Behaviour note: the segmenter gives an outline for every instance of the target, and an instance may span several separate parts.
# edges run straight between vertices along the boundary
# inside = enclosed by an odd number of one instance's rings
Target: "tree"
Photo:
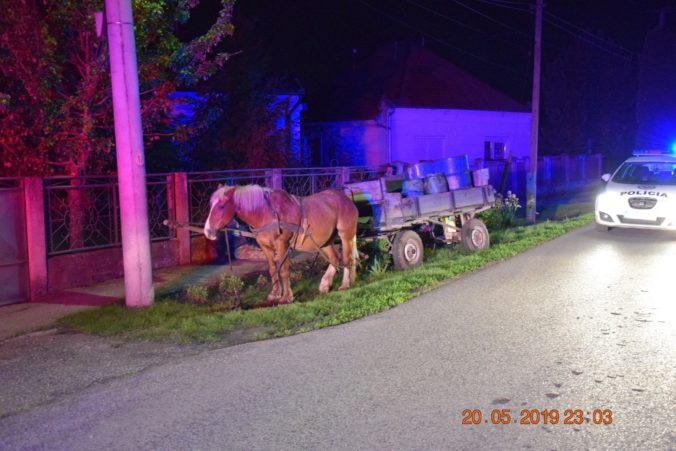
[[[273,64],[279,56],[271,51],[275,47],[264,37],[266,24],[253,17],[240,14],[236,18],[238,33],[233,40],[238,49],[242,49],[242,53],[230,64],[200,87],[204,104],[197,114],[199,124],[205,124],[192,141],[185,158],[192,167],[200,169],[221,169],[279,167],[285,166],[289,159],[289,131],[278,127],[278,123],[293,107],[284,102],[285,94],[291,93],[298,94],[302,89],[291,75],[280,75],[283,64]],[[251,9],[257,6],[248,5]]]
[[[108,55],[104,31],[101,37],[96,36],[94,13],[103,10],[102,0],[0,0],[3,11],[0,21],[0,148],[2,164],[0,175],[100,174],[112,171],[114,158],[113,127]],[[208,78],[224,65],[230,54],[222,51],[223,41],[234,32],[231,21],[235,0],[221,0],[221,7],[211,27],[204,33],[184,43],[176,35],[177,28],[188,21],[191,11],[198,6],[200,0],[133,0],[144,140],[147,147],[163,136],[185,135],[189,131],[170,128],[169,113],[173,103],[171,95],[180,86],[188,86]]]

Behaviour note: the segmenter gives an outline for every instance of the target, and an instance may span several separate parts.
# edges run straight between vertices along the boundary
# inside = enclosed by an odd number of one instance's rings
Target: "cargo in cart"
[[[494,189],[489,185],[488,169],[470,170],[467,156],[457,156],[434,161],[425,161],[410,165],[396,161],[389,166],[385,176],[376,179],[346,184],[344,189],[358,207],[360,214],[359,240],[364,241],[387,239],[394,266],[398,269],[408,269],[422,264],[424,253],[422,235],[429,236],[435,241],[448,244],[461,243],[466,250],[477,251],[488,247],[490,243],[489,233],[485,225],[475,214],[493,207],[495,202]]]

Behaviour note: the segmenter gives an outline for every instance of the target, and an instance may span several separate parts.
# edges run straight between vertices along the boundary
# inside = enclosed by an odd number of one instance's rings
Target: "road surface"
[[[389,311],[348,324],[301,335],[200,352],[127,376],[100,383],[46,405],[0,419],[0,449],[516,449],[676,449],[676,236],[639,230],[602,233],[589,226],[506,261],[454,280],[435,290]],[[563,424],[577,421],[580,410],[583,424]],[[492,418],[510,423],[497,425],[491,422]]]

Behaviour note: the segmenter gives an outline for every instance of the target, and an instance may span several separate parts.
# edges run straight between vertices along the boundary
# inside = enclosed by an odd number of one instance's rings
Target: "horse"
[[[342,280],[339,289],[344,290],[354,284],[356,277],[356,267],[359,257],[356,242],[358,211],[354,203],[342,191],[330,189],[305,197],[294,196],[282,190],[266,188],[258,185],[221,186],[211,195],[209,215],[205,223],[203,233],[207,239],[215,240],[219,229],[223,229],[234,217],[247,224],[266,257],[273,286],[266,300],[273,304],[289,304],[294,298],[290,285],[288,251],[292,249],[303,252],[319,252],[330,264],[322,277],[319,287],[321,293],[328,293],[338,268],[343,268]],[[342,255],[340,261],[333,245],[336,236],[340,238],[342,246]]]

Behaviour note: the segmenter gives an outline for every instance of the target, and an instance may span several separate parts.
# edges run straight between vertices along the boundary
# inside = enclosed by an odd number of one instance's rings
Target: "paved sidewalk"
[[[57,320],[80,310],[94,308],[124,300],[124,279],[120,278],[85,287],[80,287],[47,294],[34,301],[30,302],[0,306],[0,342],[15,336],[52,328]],[[229,265],[193,265],[165,268],[153,271],[153,277],[156,298],[181,290],[196,283],[217,281],[223,273],[231,273]],[[239,276],[266,271],[267,264],[263,261],[237,260],[232,263],[232,273]]]

